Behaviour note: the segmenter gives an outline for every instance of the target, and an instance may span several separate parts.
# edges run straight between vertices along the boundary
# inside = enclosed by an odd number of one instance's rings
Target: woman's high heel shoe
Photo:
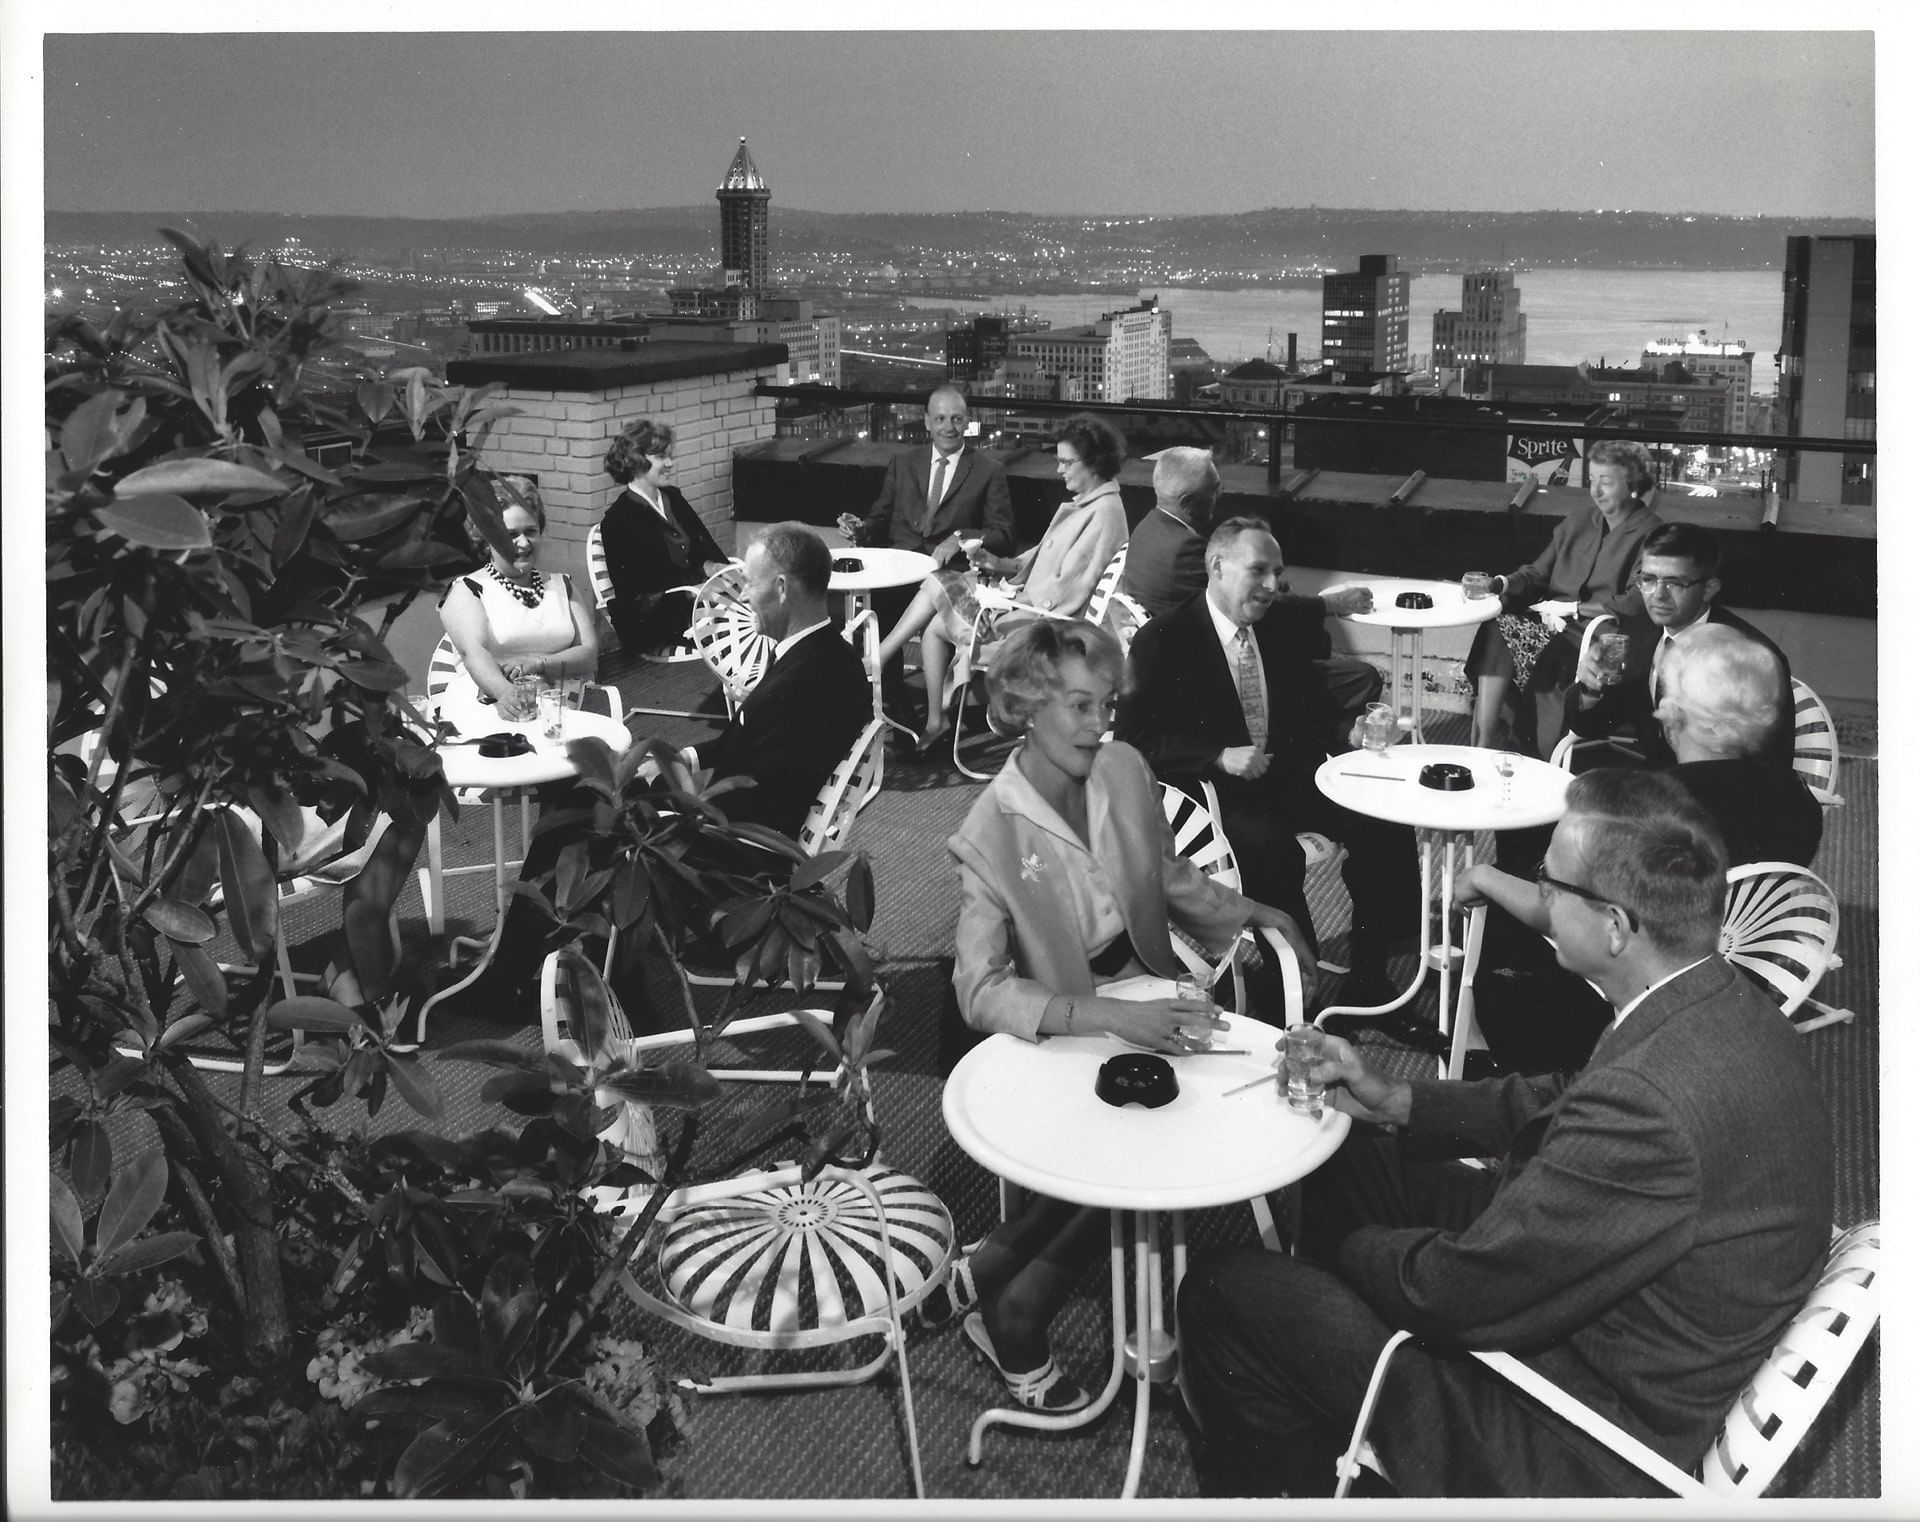
[[[1092,1401],[1090,1393],[1067,1377],[1051,1355],[1036,1369],[1022,1373],[1010,1372],[999,1362],[979,1312],[967,1314],[963,1327],[967,1337],[1001,1377],[1014,1403],[1023,1408],[1044,1414],[1065,1414],[1082,1409]]]
[[[944,1327],[976,1307],[979,1301],[971,1264],[972,1255],[982,1244],[984,1238],[961,1248],[949,1265],[946,1276],[930,1290],[918,1308],[919,1320],[929,1328]]]

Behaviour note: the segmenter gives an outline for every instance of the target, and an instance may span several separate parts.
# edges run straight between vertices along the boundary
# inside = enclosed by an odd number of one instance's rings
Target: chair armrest
[[[1687,1497],[1708,1497],[1711,1493],[1699,1479],[1684,1472],[1641,1441],[1510,1354],[1475,1350],[1470,1353],[1474,1359],[1675,1493]]]
[[[1292,946],[1278,930],[1267,926],[1255,927],[1254,933],[1265,942],[1268,953],[1273,959],[1282,978],[1286,1026],[1301,1023],[1305,1018],[1305,1003],[1303,979],[1297,955]]]

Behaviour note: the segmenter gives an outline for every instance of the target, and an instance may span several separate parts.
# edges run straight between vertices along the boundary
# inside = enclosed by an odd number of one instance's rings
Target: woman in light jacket
[[[980,605],[977,596],[981,572],[1011,579],[1016,606],[995,616],[993,637],[1000,637],[1039,612],[1059,617],[1077,617],[1087,605],[1103,570],[1128,541],[1128,528],[1117,477],[1127,455],[1124,437],[1105,419],[1089,413],[1068,417],[1056,435],[1056,470],[1072,496],[1057,511],[1038,544],[1018,557],[1001,557],[976,545],[969,553],[970,569],[934,571],[880,647],[881,664],[893,659],[916,633],[920,636],[928,705],[927,723],[919,749],[923,755],[931,751],[948,729],[943,702],[953,650],[967,651]],[[966,680],[966,670],[953,672],[956,681]]]
[[[1109,1032],[1142,1048],[1176,1054],[1204,1045],[1223,1024],[1208,1001],[1177,998],[1135,1002],[1098,996],[1096,984],[1145,973],[1174,978],[1182,971],[1169,939],[1169,919],[1219,955],[1245,925],[1271,926],[1289,939],[1304,969],[1314,965],[1299,930],[1287,916],[1217,883],[1176,851],[1152,773],[1139,753],[1125,743],[1104,742],[1124,661],[1113,636],[1083,621],[1040,619],[1021,626],[1001,644],[987,676],[995,724],[1023,740],[949,842],[962,885],[954,983],[962,1018],[977,1030],[1010,1032],[1024,1039]],[[936,1325],[966,1313],[966,1332],[1023,1407],[1058,1414],[1087,1404],[1089,1393],[1064,1375],[1048,1351],[1046,1328],[1078,1276],[1106,1241],[1105,1213],[1036,1195],[1022,1215],[1000,1225],[955,1264],[922,1311]]]

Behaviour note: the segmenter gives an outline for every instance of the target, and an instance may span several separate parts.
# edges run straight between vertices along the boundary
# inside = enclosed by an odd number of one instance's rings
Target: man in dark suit
[[[1137,600],[1151,619],[1170,611],[1204,591],[1207,579],[1205,546],[1222,484],[1210,450],[1177,445],[1160,453],[1154,471],[1155,507],[1133,527],[1119,590]],[[1314,658],[1332,707],[1350,722],[1380,695],[1384,682],[1378,669],[1365,659],[1324,653]],[[1330,596],[1295,596],[1283,587],[1278,606],[1317,619],[1372,611],[1372,593],[1364,587],[1351,587]]]
[[[1196,1261],[1179,1294],[1183,1368],[1204,1436],[1202,1494],[1325,1496],[1378,1353],[1396,1327],[1418,1335],[1394,1355],[1370,1431],[1386,1477],[1402,1494],[1439,1496],[1648,1494],[1649,1480],[1467,1357],[1465,1349],[1508,1350],[1685,1470],[1700,1460],[1727,1410],[1810,1290],[1825,1256],[1833,1206],[1829,1130],[1802,1042],[1765,995],[1714,952],[1724,899],[1725,853],[1708,817],[1670,776],[1603,769],[1574,779],[1536,894],[1564,966],[1598,984],[1617,1013],[1590,1064],[1574,1079],[1390,1080],[1370,1068],[1333,1036],[1317,1069],[1332,1104],[1359,1120],[1331,1162],[1305,1180],[1300,1256],[1233,1247]],[[1492,1171],[1437,1160],[1503,1154]]]
[[[1779,647],[1744,619],[1713,602],[1720,589],[1721,548],[1717,537],[1703,527],[1671,522],[1652,530],[1642,545],[1635,581],[1641,592],[1646,613],[1622,618],[1617,628],[1629,638],[1624,675],[1618,682],[1606,687],[1590,655],[1577,672],[1571,728],[1581,738],[1615,737],[1632,745],[1649,767],[1670,765],[1674,757],[1654,716],[1658,698],[1658,673],[1675,637],[1698,624],[1709,623],[1730,627],[1768,647],[1786,664]],[[1614,747],[1593,747],[1575,753],[1574,769],[1631,763]],[[1791,764],[1790,725],[1786,736],[1768,750],[1785,764]],[[1791,683],[1787,683],[1787,708],[1791,707]]]
[[[958,554],[960,537],[980,534],[987,552],[1011,556],[1016,546],[1011,501],[1004,467],[984,449],[967,446],[968,406],[964,395],[955,387],[943,386],[930,393],[924,413],[929,443],[897,454],[889,464],[880,493],[863,521],[851,513],[841,514],[836,525],[855,544],[913,550],[943,561]],[[881,590],[873,595],[873,607],[881,629],[891,629],[913,598],[913,586]],[[898,699],[902,660],[896,655],[883,674],[883,687],[890,700]]]
[[[816,794],[872,716],[872,693],[861,659],[833,625],[827,600],[832,554],[818,535],[797,522],[770,526],[749,548],[745,557],[746,596],[755,612],[760,632],[776,642],[773,660],[723,734],[697,748],[697,763],[718,778],[748,778],[754,785],[727,792],[716,801],[731,820],[763,824],[789,836],[796,835]]]
[[[1304,889],[1305,861],[1295,835],[1302,830],[1319,830],[1348,845],[1343,874],[1354,903],[1350,956],[1354,977],[1342,1001],[1384,1003],[1387,946],[1418,927],[1419,888],[1412,831],[1340,809],[1321,794],[1312,777],[1330,750],[1346,746],[1344,718],[1335,712],[1312,658],[1325,633],[1310,610],[1275,606],[1284,565],[1278,542],[1258,519],[1235,518],[1218,525],[1208,542],[1206,591],[1141,628],[1130,649],[1132,683],[1120,699],[1115,735],[1140,749],[1163,781],[1197,792],[1202,779],[1214,783],[1248,896],[1285,912],[1312,936]]]

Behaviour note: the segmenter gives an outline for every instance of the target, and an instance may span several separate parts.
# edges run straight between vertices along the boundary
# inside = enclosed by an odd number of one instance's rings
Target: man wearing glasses
[[[1617,628],[1629,637],[1624,675],[1611,686],[1605,685],[1591,651],[1578,667],[1571,727],[1581,738],[1617,737],[1631,742],[1649,767],[1671,765],[1674,757],[1655,719],[1661,668],[1675,638],[1687,629],[1709,623],[1730,627],[1768,647],[1787,664],[1775,644],[1743,618],[1714,602],[1720,588],[1721,544],[1712,532],[1692,524],[1664,523],[1645,539],[1635,578],[1646,613],[1622,617]],[[1586,753],[1587,765],[1621,765],[1622,753],[1610,749]],[[1575,769],[1580,771],[1582,754],[1576,750]]]
[[[1465,1356],[1467,1350],[1507,1350],[1686,1470],[1698,1463],[1731,1403],[1788,1323],[1821,1269],[1832,1218],[1832,1165],[1826,1120],[1802,1042],[1765,994],[1716,954],[1727,856],[1708,816],[1672,777],[1614,768],[1577,777],[1524,911],[1552,937],[1561,965],[1600,988],[1614,1015],[1589,1065],[1575,1075],[1465,1081],[1387,1078],[1333,1036],[1316,1068],[1332,1103],[1358,1121],[1331,1162],[1304,1181],[1299,1255],[1231,1247],[1197,1259],[1179,1293],[1183,1372],[1205,1437],[1199,1463],[1204,1495],[1325,1495],[1380,1349],[1398,1327],[1417,1334],[1392,1360],[1370,1436],[1388,1481],[1404,1496],[1607,1496],[1648,1494],[1646,1478]],[[1441,1160],[1490,1155],[1500,1162],[1480,1171]]]

